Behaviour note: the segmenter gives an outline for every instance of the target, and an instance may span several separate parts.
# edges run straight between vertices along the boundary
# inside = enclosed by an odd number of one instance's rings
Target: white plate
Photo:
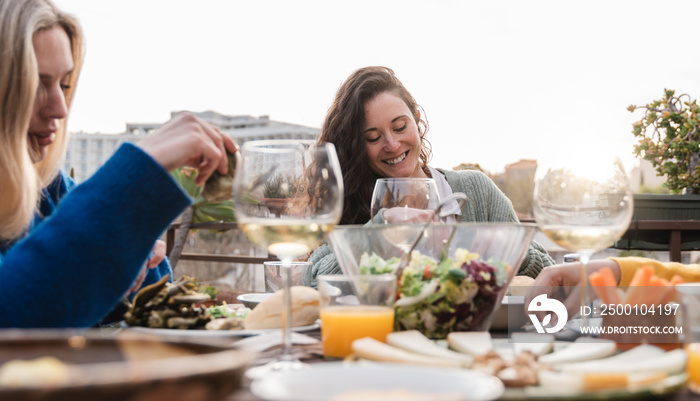
[[[242,294],[237,297],[237,300],[244,304],[247,307],[251,309],[272,295],[272,293],[249,293],[247,294]]]
[[[504,387],[500,380],[493,376],[481,372],[459,369],[453,369],[381,363],[362,363],[330,362],[311,366],[307,369],[279,373],[253,381],[251,385],[251,392],[259,398],[270,401],[324,401],[335,395],[360,390],[375,390],[382,391],[399,390],[433,394],[458,394],[469,400],[493,400],[499,398],[504,392]]]
[[[193,338],[217,338],[244,337],[259,335],[274,332],[278,332],[282,329],[266,329],[244,330],[186,330],[159,328],[133,327],[123,324],[124,329],[167,337],[178,338],[188,337]],[[315,330],[320,328],[320,322],[318,319],[313,325],[292,327],[292,331],[299,332],[303,332]]]

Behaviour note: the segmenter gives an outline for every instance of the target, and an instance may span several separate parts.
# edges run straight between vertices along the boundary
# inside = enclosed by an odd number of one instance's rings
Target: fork
[[[395,275],[400,278],[404,269],[410,263],[412,251],[415,249],[426,230],[432,222],[432,219],[427,220],[420,233],[413,242],[408,252],[402,254],[399,265],[395,271]],[[459,203],[460,209],[468,199],[465,193],[456,192],[442,200],[434,211],[435,215],[440,218],[446,217],[446,214],[442,214],[441,211],[443,207],[455,199]],[[447,240],[443,240],[443,247],[441,253],[441,260],[445,259],[447,255],[447,251],[456,231],[456,227],[453,227],[450,235]]]

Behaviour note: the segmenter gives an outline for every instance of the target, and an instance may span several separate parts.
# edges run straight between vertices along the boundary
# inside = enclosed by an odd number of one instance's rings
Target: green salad
[[[211,315],[215,319],[219,318],[234,317],[244,318],[252,311],[248,308],[239,308],[231,306],[225,304],[223,305],[217,305],[211,306],[207,308],[207,313]]]
[[[453,259],[449,258],[439,261],[418,251],[412,251],[410,264],[404,269],[398,283],[397,299],[395,304],[396,314],[396,330],[419,330],[430,338],[439,339],[445,338],[451,331],[462,331],[487,330],[491,315],[499,298],[506,286],[510,266],[498,261],[483,261],[478,254],[462,249],[457,249]],[[375,253],[369,254],[365,253],[360,257],[359,274],[382,274],[395,272],[399,265],[400,259],[395,257],[385,260]]]

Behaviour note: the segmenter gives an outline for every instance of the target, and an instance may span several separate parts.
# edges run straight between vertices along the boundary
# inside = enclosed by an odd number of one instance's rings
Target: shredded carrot
[[[652,266],[648,265],[645,265],[639,268],[638,268],[630,283],[630,286],[647,286],[651,278],[654,274],[654,270]]]
[[[589,280],[599,298],[605,303],[610,304],[619,304],[620,300],[617,291],[617,284],[611,271],[608,267],[600,269],[600,270],[589,275]]]
[[[683,280],[680,276],[676,275],[669,280],[656,276],[652,266],[646,265],[637,269],[631,281],[626,293],[618,288],[612,271],[608,268],[603,268],[589,275],[589,282],[602,302],[610,304],[617,304],[622,303],[634,305],[649,305],[666,304],[674,300],[676,296],[675,286],[683,282]]]
[[[600,274],[602,275],[605,280],[607,286],[617,287],[617,283],[612,272],[610,268],[606,267],[599,270]]]
[[[595,292],[602,302],[606,304],[611,303],[607,296],[607,292],[604,286],[605,286],[604,279],[600,273],[594,272],[589,275],[589,281]]]
[[[624,302],[633,305],[637,305],[646,304],[647,295],[645,293],[650,285],[651,278],[654,274],[654,268],[648,265],[646,265],[637,269],[630,283]]]
[[[662,304],[666,304],[675,300],[676,294],[675,286],[683,282],[683,279],[678,275],[674,275],[668,283],[669,287],[665,295],[662,297],[661,302]]]
[[[667,291],[671,288],[668,281],[655,275],[652,275],[649,280],[649,286],[646,290],[645,299],[644,303],[648,305],[655,305],[661,303],[662,299],[665,298]]]

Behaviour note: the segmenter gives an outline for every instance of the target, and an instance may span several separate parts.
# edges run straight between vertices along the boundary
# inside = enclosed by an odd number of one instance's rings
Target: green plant
[[[171,172],[171,174],[187,194],[193,198],[193,205],[192,203],[193,214],[192,223],[202,223],[223,221],[230,222],[235,221],[232,200],[227,200],[223,202],[208,202],[202,195],[202,187],[195,184],[195,182],[198,172],[196,168],[184,167]]]
[[[292,197],[296,194],[300,187],[299,179],[297,177],[293,177],[282,175],[277,175],[265,183],[263,187],[263,196],[266,198],[285,198]]]
[[[194,223],[229,222],[234,222],[235,218],[232,200],[227,200],[223,202],[209,202],[202,195],[202,187],[196,185],[197,169],[189,167],[183,167],[171,172],[172,177],[175,179],[184,191],[194,199],[193,204],[184,211],[180,217],[180,226],[175,237],[174,244],[169,256],[170,263],[174,269],[178,262],[186,241],[191,230],[190,226]]]
[[[652,187],[642,184],[637,192],[641,194],[668,194],[670,193],[669,189],[662,185]]]
[[[676,96],[675,91],[666,89],[663,98],[652,102],[644,106],[629,105],[628,109],[631,113],[639,109],[645,109],[645,114],[643,118],[633,124],[633,134],[638,138],[638,142],[634,147],[634,154],[651,162],[659,175],[666,175],[667,181],[665,185],[671,192],[676,193],[683,191],[690,193],[700,193],[700,134],[697,130],[700,126],[700,106],[686,94]]]
[[[618,257],[639,257],[652,259],[656,259],[651,252],[649,252],[642,250],[623,250],[618,253]]]

